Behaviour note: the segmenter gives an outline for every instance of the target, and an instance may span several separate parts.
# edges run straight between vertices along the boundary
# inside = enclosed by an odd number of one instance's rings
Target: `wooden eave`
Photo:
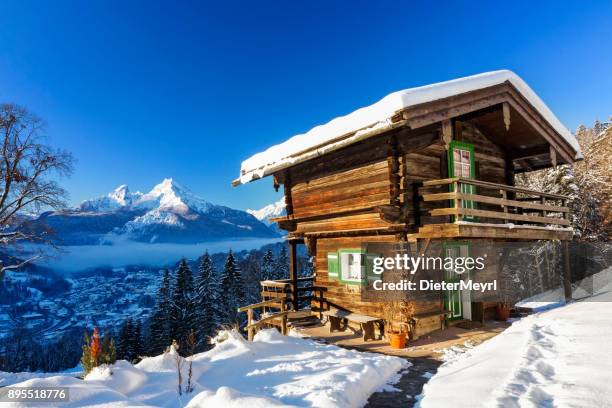
[[[520,93],[510,82],[501,84],[434,101],[412,106],[400,112],[401,116],[412,130],[439,122],[468,115],[478,111],[486,110],[494,106],[502,106],[505,102],[530,125],[532,129],[540,135],[559,155],[564,163],[573,163],[577,153],[572,147],[542,116]]]

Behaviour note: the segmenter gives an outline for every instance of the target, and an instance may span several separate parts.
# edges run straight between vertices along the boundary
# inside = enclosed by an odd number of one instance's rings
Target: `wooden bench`
[[[440,310],[438,311],[428,312],[414,315],[410,317],[409,323],[412,340],[416,340],[423,335],[435,330],[444,328],[444,321],[451,312],[447,310]]]
[[[334,332],[335,330],[342,331],[346,330],[349,321],[359,324],[361,329],[364,341],[376,339],[375,334],[375,324],[378,326],[381,340],[384,335],[384,323],[383,319],[373,317],[350,312],[343,310],[329,310],[323,312],[322,315],[326,317],[330,323],[330,333]]]

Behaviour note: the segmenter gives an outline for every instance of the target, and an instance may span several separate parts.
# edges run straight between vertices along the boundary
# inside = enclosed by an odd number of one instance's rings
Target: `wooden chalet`
[[[286,231],[290,246],[291,276],[276,286],[288,288],[288,307],[281,312],[298,311],[300,293],[305,291],[296,271],[296,245],[304,244],[315,261],[311,288],[321,291],[312,301],[313,309],[335,308],[382,319],[382,305],[361,300],[360,289],[363,281],[348,275],[339,259],[344,253],[358,252],[364,242],[408,242],[423,251],[449,243],[476,243],[480,241],[551,240],[567,241],[572,238],[567,197],[515,187],[515,174],[571,163],[582,158],[577,141],[531,89],[511,71],[497,71],[394,93],[375,104],[325,124],[254,156],[243,163],[240,176],[232,185],[239,185],[270,175],[275,189],[284,188],[287,215],[273,220]],[[470,305],[469,294],[460,293],[456,303],[441,298],[439,302],[423,303],[404,320],[423,316],[422,333],[439,328],[445,318],[481,319],[485,305]],[[264,307],[274,301],[269,292],[274,283],[269,281],[264,288]]]

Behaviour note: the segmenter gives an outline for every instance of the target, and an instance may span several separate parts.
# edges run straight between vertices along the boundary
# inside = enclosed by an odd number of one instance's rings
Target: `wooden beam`
[[[400,194],[400,188],[401,180],[398,145],[396,135],[391,135],[388,140],[388,155],[387,159],[389,176],[389,198],[390,196],[389,204],[392,206],[399,206],[400,202],[399,198]]]
[[[474,194],[450,192],[450,193],[423,194],[423,200],[427,202],[445,200],[455,200],[457,199],[497,205],[504,207],[517,207],[553,212],[570,212],[569,208],[565,206],[559,206],[540,203],[533,203],[525,201],[521,201],[501,198]],[[533,199],[541,200],[545,197],[543,197]],[[500,190],[504,192],[506,190]]]
[[[554,147],[550,146],[550,157],[552,166],[555,167],[557,166],[557,156]]]
[[[289,262],[290,260],[289,269],[291,283],[292,295],[292,305],[294,311],[298,311],[298,299],[297,294],[298,280],[297,261],[296,240],[290,240],[289,243]]]
[[[543,196],[545,197],[557,199],[568,199],[568,196],[563,195],[536,191],[518,187],[503,185],[505,184],[494,183],[475,179],[455,178],[446,178],[448,179],[429,180],[423,181],[423,186],[425,187],[449,184],[456,182],[477,186],[485,188],[489,188],[493,190],[504,189],[508,191],[512,191],[529,195]]]
[[[502,213],[494,211],[469,209],[470,208],[444,208],[440,209],[434,209],[430,210],[430,215],[435,216],[455,215],[458,216],[473,216],[487,218],[502,219],[506,219],[529,222],[536,223],[561,225],[566,226],[570,225],[569,221],[563,219],[528,215],[518,214]]]
[[[442,142],[443,140],[445,146],[445,150],[448,150],[450,144],[453,139],[453,125],[451,120],[447,118],[447,120],[442,121]]]
[[[284,191],[286,208],[286,212],[288,216],[293,215],[293,204],[291,188],[292,188],[291,181],[291,176],[289,170],[285,170],[284,185]]]
[[[503,118],[506,131],[509,131],[511,122],[510,109],[510,105],[506,102],[505,101],[502,105]]]

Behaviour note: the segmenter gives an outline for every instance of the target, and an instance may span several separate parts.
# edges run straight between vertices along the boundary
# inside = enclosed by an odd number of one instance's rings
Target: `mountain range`
[[[286,215],[286,204],[283,196],[279,201],[268,205],[258,210],[248,209],[245,211],[250,214],[268,226],[274,231],[282,235],[286,234],[286,232],[280,229],[276,223],[270,222],[270,218],[280,217]]]
[[[104,196],[84,201],[74,208],[60,211],[45,212],[38,217],[25,223],[24,228],[41,232],[50,230],[60,245],[83,245],[112,244],[122,240],[151,243],[199,243],[231,238],[271,238],[280,236],[278,230],[258,218],[259,212],[255,214],[211,203],[196,195],[170,178],[166,178],[147,193],[131,192],[127,185],[122,185]]]

